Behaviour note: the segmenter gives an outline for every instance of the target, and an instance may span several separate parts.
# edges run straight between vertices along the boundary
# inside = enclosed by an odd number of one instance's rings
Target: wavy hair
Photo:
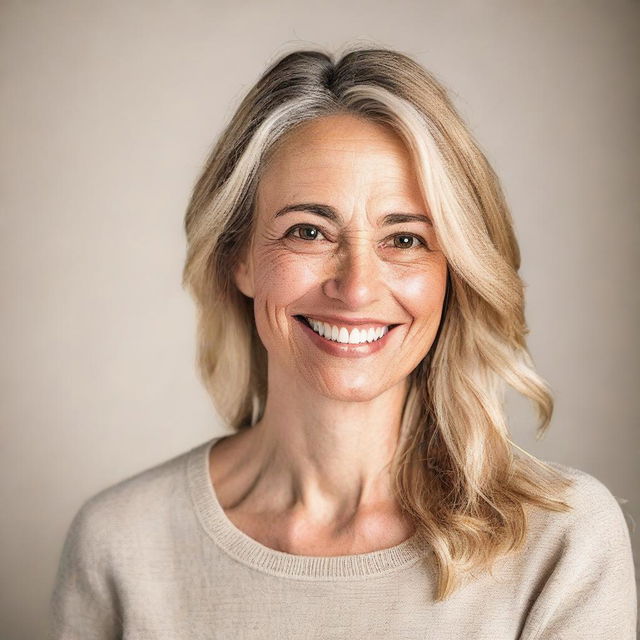
[[[561,498],[572,481],[511,442],[503,406],[506,383],[534,403],[539,419],[537,439],[546,432],[554,408],[550,388],[536,372],[525,342],[524,285],[519,275],[520,255],[511,216],[497,177],[437,79],[409,56],[391,49],[355,47],[337,58],[324,51],[298,50],[282,56],[269,67],[248,92],[216,142],[193,191],[184,220],[188,246],[182,283],[195,300],[197,311],[197,367],[219,415],[236,431],[253,426],[263,415],[267,391],[267,354],[256,331],[252,301],[238,290],[231,275],[253,239],[255,190],[269,158],[297,126],[313,119],[336,114],[353,114],[390,127],[404,139],[448,265],[447,286],[440,325],[431,349],[409,376],[409,390],[403,407],[400,436],[391,464],[395,496],[425,541],[425,560],[432,551],[437,573],[436,600],[443,600],[456,590],[464,573],[490,569],[498,557],[522,549],[527,538],[528,506],[563,512],[572,508]]]

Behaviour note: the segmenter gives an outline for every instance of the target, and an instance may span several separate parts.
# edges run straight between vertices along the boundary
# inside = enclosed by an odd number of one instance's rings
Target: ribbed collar
[[[245,565],[272,575],[307,580],[320,580],[353,579],[384,575],[412,564],[427,554],[427,546],[418,532],[398,545],[381,550],[359,554],[327,557],[290,554],[267,547],[249,536],[236,527],[227,516],[219,502],[209,472],[209,452],[216,441],[226,436],[219,436],[192,449],[187,456],[187,473],[190,493],[199,519],[208,536],[228,554]]]

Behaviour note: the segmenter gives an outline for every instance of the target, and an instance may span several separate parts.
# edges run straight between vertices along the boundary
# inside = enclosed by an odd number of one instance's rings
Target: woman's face
[[[274,154],[259,183],[256,201],[256,230],[253,244],[234,275],[241,292],[253,298],[256,327],[269,356],[269,376],[278,375],[279,383],[296,387],[302,382],[327,397],[350,401],[368,400],[404,381],[430,349],[439,325],[446,286],[447,262],[438,245],[407,149],[391,129],[346,114],[315,119],[293,133]],[[317,330],[316,321],[326,321],[328,336],[318,335],[301,317],[306,317]],[[357,344],[364,336],[369,341],[390,325],[396,325],[380,339]]]

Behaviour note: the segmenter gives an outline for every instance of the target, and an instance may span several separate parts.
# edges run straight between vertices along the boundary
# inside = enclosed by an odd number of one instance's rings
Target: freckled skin
[[[389,212],[428,213],[406,148],[394,132],[380,125],[343,115],[314,120],[296,133],[275,153],[260,183],[257,195],[257,226],[252,255],[236,276],[239,288],[253,298],[258,332],[267,350],[283,388],[290,388],[285,378],[303,379],[310,389],[332,398],[355,401],[370,400],[403,380],[428,352],[439,325],[446,284],[446,259],[439,249],[434,229],[419,221],[376,228],[377,217]],[[340,358],[323,352],[313,345],[296,324],[295,314],[312,315],[318,313],[379,317],[389,324],[401,323],[394,344],[367,358]],[[331,205],[344,217],[344,227],[309,212],[291,212],[274,219],[277,209],[294,202],[311,202]],[[393,233],[417,234],[427,242],[428,250],[415,239],[409,248],[394,245]],[[301,229],[286,232],[297,224],[312,225],[318,232]]]

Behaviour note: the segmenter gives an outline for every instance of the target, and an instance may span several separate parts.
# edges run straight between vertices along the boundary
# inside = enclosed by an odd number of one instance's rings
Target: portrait
[[[173,154],[160,142],[137,157],[133,144],[122,151],[136,183],[164,163],[167,175],[179,175],[184,202],[142,212],[110,205],[118,225],[85,206],[89,228],[122,229],[104,264],[114,271],[93,271],[131,294],[131,306],[149,313],[128,315],[92,287],[91,300],[112,314],[105,345],[93,347],[95,378],[72,384],[56,369],[54,389],[64,393],[58,405],[81,443],[72,449],[50,431],[41,436],[54,447],[36,479],[55,468],[73,482],[45,586],[47,613],[39,627],[51,640],[145,638],[450,638],[542,640],[561,638],[632,639],[637,633],[637,573],[634,563],[633,495],[617,489],[638,475],[616,433],[635,443],[624,409],[612,406],[617,383],[580,384],[590,374],[600,380],[632,370],[622,354],[601,356],[601,346],[584,341],[568,369],[581,402],[573,406],[568,385],[561,380],[569,325],[561,310],[585,288],[568,264],[593,238],[602,243],[594,269],[606,282],[613,265],[633,262],[603,251],[625,214],[603,227],[580,215],[579,249],[567,245],[562,201],[550,214],[539,191],[554,188],[555,169],[568,173],[558,131],[533,125],[545,101],[512,123],[475,116],[434,55],[396,35],[384,41],[345,36],[335,44],[296,40],[274,45],[247,65],[218,49],[217,69],[236,63],[233,72],[197,80],[220,111],[210,120],[198,95],[184,93],[178,108],[168,95],[156,96],[159,109],[202,109],[197,125],[186,119],[179,131],[200,145],[196,159]],[[166,30],[177,39],[173,62],[181,70],[199,49],[180,44],[185,33],[205,34],[199,19],[174,7]],[[102,382],[114,403],[94,407],[98,427],[85,426],[69,408]],[[460,45],[459,59],[486,76],[483,97],[491,114],[511,88],[489,77]],[[604,298],[592,318],[613,318],[601,340],[618,345],[610,331],[631,317],[631,304],[613,311]],[[138,426],[116,426],[119,398],[141,394]],[[184,313],[169,333],[162,313],[179,305],[159,290],[171,276]],[[579,418],[605,406],[623,426],[593,429]],[[140,281],[119,262],[117,248],[148,263]],[[200,394],[200,427],[187,419],[186,387]],[[129,331],[138,346],[129,351],[108,341]],[[135,76],[144,105],[157,82]],[[61,482],[52,477],[46,490],[62,504]],[[605,460],[612,450],[620,452],[619,476]],[[536,18],[529,2],[508,15]],[[416,14],[424,21],[437,14],[435,2]],[[161,236],[173,257],[158,260]],[[62,226],[56,242],[72,251]],[[100,49],[99,28],[86,55]],[[67,315],[77,332],[86,318]],[[234,14],[221,13],[221,24],[232,27]],[[576,149],[572,157],[579,167],[589,166]],[[527,287],[544,273],[532,298]],[[528,135],[527,123],[549,137]],[[25,629],[15,612],[11,630]],[[81,252],[87,265],[93,244]]]

